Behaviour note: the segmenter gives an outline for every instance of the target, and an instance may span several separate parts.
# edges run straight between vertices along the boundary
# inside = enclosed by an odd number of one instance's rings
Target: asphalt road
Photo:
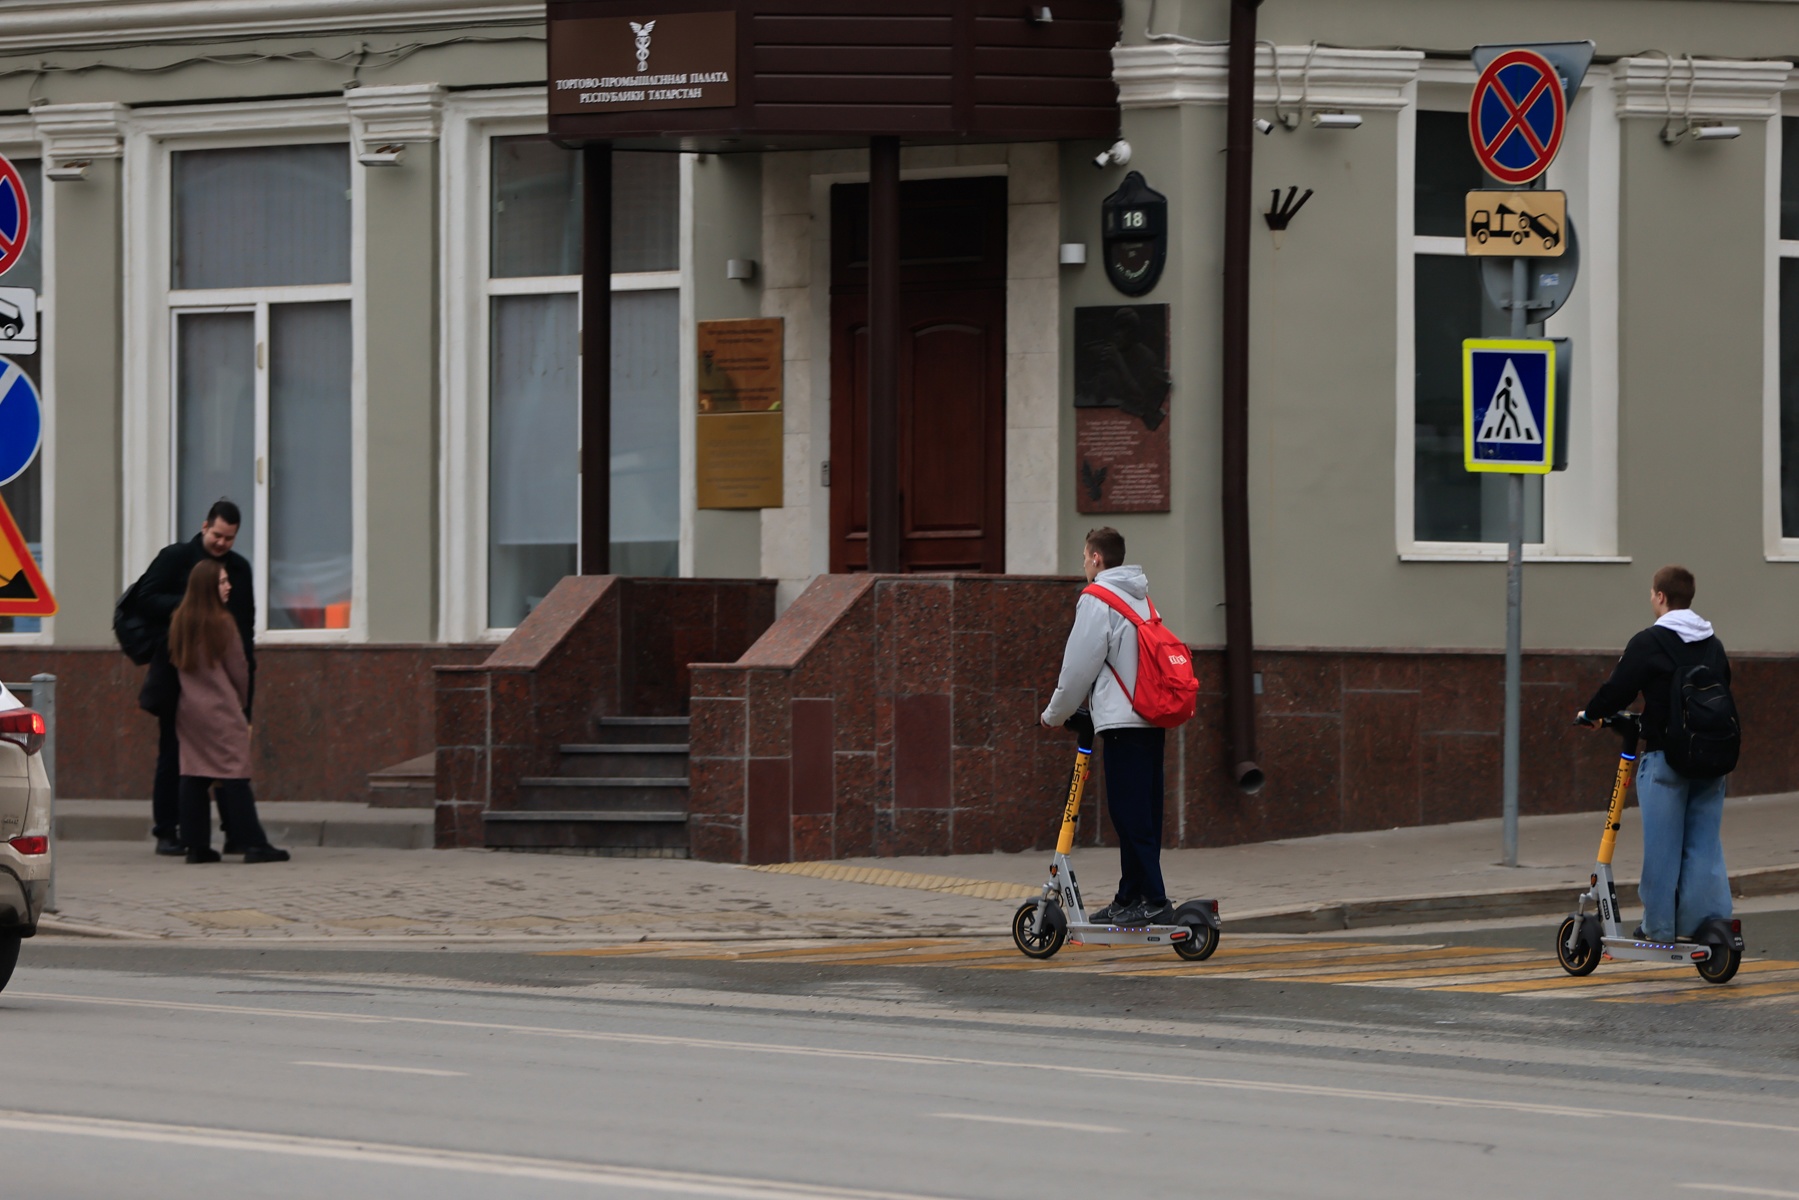
[[[1557,1197],[1600,1189],[1630,1197],[1799,1196],[1799,1002],[1790,996],[1670,1007],[1182,975],[1165,976],[564,955],[501,950],[75,944],[38,939],[0,1002],[7,1041],[3,1194],[54,1197],[572,1197],[576,1196],[1293,1197]],[[1526,946],[1545,932],[1539,923],[1441,935],[1464,946]],[[1776,937],[1799,937],[1799,912],[1757,914],[1745,927]]]

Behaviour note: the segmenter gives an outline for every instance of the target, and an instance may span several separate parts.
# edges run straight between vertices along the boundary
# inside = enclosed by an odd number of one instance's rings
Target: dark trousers
[[[1109,814],[1119,842],[1122,875],[1115,899],[1123,904],[1143,900],[1160,905],[1168,900],[1159,861],[1164,813],[1164,759],[1166,729],[1131,727],[1104,731],[1103,765]]]
[[[180,772],[180,751],[175,715],[173,711],[159,717],[159,748],[153,783],[153,836],[159,840],[168,839],[181,840],[178,830],[181,821],[180,798],[182,779]],[[235,841],[234,823],[221,805],[221,829],[227,841]]]
[[[259,821],[249,779],[212,779],[196,776],[179,776],[179,821],[180,841],[190,849],[209,847],[211,842],[210,791],[215,782],[222,827],[227,830],[228,839],[246,849],[267,846],[269,841]]]

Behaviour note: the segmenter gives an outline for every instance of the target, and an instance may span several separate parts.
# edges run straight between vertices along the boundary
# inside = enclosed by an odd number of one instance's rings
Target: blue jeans
[[[1693,934],[1702,920],[1732,915],[1730,886],[1721,841],[1721,824],[1726,779],[1688,780],[1669,767],[1661,751],[1645,753],[1640,760],[1636,784],[1643,826],[1644,860],[1638,894],[1644,907],[1643,930],[1650,939],[1666,941]]]

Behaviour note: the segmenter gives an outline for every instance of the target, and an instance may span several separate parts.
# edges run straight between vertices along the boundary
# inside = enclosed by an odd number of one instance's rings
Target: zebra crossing
[[[1605,961],[1591,976],[1571,978],[1560,969],[1549,949],[1228,935],[1218,950],[1207,962],[1184,962],[1161,947],[1088,947],[1071,944],[1047,961],[1027,960],[1004,937],[906,938],[841,942],[657,943],[546,952],[557,956],[638,957],[750,964],[812,965],[841,968],[945,968],[994,971],[1057,971],[1066,973],[1190,979],[1197,983],[1226,979],[1285,984],[1309,984],[1664,1005],[1799,1000],[1799,962],[1746,958],[1735,981],[1722,987],[1705,983],[1690,966]]]

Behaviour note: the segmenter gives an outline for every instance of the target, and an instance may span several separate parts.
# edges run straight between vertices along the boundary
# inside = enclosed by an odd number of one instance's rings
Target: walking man
[[[1610,679],[1599,688],[1577,719],[1590,725],[1627,707],[1641,694],[1643,748],[1635,781],[1643,825],[1644,859],[1639,888],[1645,915],[1634,936],[1661,942],[1692,935],[1707,918],[1732,916],[1732,897],[1721,841],[1721,820],[1726,788],[1725,776],[1689,778],[1670,764],[1667,748],[1674,711],[1673,687],[1675,672],[1703,666],[1727,690],[1731,676],[1727,656],[1710,623],[1690,609],[1696,589],[1695,577],[1684,567],[1670,564],[1655,574],[1649,599],[1657,620],[1630,640]]]
[[[165,644],[171,617],[184,598],[193,567],[207,556],[220,561],[230,582],[228,608],[241,638],[249,674],[249,693],[253,700],[255,671],[254,647],[255,605],[252,569],[246,558],[232,550],[241,522],[240,510],[231,500],[222,498],[212,505],[200,530],[193,538],[164,547],[139,582],[138,614],[153,626],[157,635]],[[153,830],[158,855],[183,855],[187,852],[178,837],[179,819],[180,753],[174,705],[159,714],[159,749],[153,785]],[[231,832],[228,828],[224,833],[229,844]],[[245,703],[246,718],[251,706]]]
[[[1046,728],[1059,728],[1080,708],[1087,707],[1104,742],[1103,763],[1109,814],[1119,839],[1121,879],[1112,904],[1092,915],[1093,922],[1131,925],[1170,922],[1173,918],[1160,866],[1164,802],[1164,756],[1166,731],[1141,717],[1132,705],[1139,660],[1136,629],[1129,619],[1094,596],[1083,594],[1079,600],[1056,691],[1039,719]],[[1113,592],[1144,620],[1152,616],[1146,576],[1139,566],[1124,564],[1125,540],[1117,530],[1106,526],[1087,533],[1082,564],[1086,579]]]

